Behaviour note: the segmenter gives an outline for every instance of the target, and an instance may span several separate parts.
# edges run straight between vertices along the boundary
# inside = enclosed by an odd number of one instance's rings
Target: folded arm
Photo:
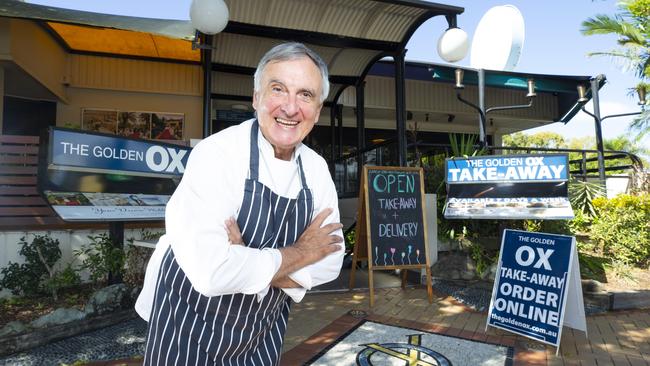
[[[280,288],[297,288],[304,287],[289,277],[293,273],[307,266],[318,262],[333,253],[340,251],[343,238],[336,234],[343,226],[339,223],[334,223],[324,224],[324,221],[331,215],[334,210],[329,208],[320,212],[300,236],[298,240],[292,245],[279,249],[282,256],[282,262],[278,270],[271,281],[272,286]],[[244,245],[241,233],[235,219],[231,217],[225,221],[224,226],[229,238],[229,242],[234,245]]]

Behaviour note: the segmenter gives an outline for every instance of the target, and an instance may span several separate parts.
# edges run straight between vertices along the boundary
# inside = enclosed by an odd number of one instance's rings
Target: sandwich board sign
[[[433,302],[433,298],[427,237],[427,226],[424,189],[422,168],[408,167],[364,166],[360,189],[356,233],[352,267],[350,275],[350,288],[354,287],[355,279],[356,263],[364,260],[368,260],[368,273],[370,296],[370,306],[374,306],[373,270],[402,270],[402,287],[405,287],[407,269],[426,270],[427,286],[429,302]]]
[[[512,332],[559,348],[563,324],[586,332],[586,324],[575,238],[570,236],[511,230],[506,229],[503,236],[497,271],[486,326],[491,326]]]

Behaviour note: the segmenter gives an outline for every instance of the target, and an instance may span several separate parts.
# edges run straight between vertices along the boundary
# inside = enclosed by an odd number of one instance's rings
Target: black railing
[[[333,161],[334,180],[340,198],[358,196],[358,184],[360,177],[357,156],[362,153],[362,162],[366,165],[388,166],[397,165],[398,160],[395,140],[388,140],[381,143],[372,145],[364,149],[347,154]],[[503,154],[507,152],[511,154],[524,153],[528,154],[541,152],[550,153],[563,153],[578,154],[579,158],[570,159],[569,172],[573,178],[585,180],[590,179],[598,179],[598,150],[526,147],[487,146],[488,154]],[[611,161],[616,162],[605,166],[605,172],[625,174],[631,171],[643,171],[643,163],[639,157],[631,153],[623,151],[607,150],[604,153],[604,162]],[[437,155],[450,156],[452,149],[450,144],[440,144],[417,142],[408,145],[408,165],[413,166],[418,159],[426,167],[431,158]],[[475,149],[480,150],[482,146],[476,145]]]

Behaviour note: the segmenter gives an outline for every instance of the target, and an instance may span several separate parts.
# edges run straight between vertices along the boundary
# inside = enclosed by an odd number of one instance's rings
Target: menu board
[[[421,182],[421,171],[417,169],[385,169],[385,166],[368,169],[366,189],[368,193],[368,199],[367,204],[369,217],[370,247],[374,266],[400,266],[426,263],[426,257],[424,230],[423,194]]]
[[[428,254],[426,212],[424,194],[423,172],[422,168],[375,166],[365,166],[361,182],[356,229],[356,243],[354,249],[353,262],[350,278],[350,288],[354,286],[355,281],[356,263],[367,260],[370,295],[370,306],[374,305],[373,278],[372,271],[402,269],[402,287],[406,284],[407,269],[425,270],[429,302],[432,302],[433,297]]]

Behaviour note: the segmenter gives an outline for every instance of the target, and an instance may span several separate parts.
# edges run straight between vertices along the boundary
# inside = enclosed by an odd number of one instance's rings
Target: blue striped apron
[[[290,307],[290,298],[278,288],[271,287],[267,295],[258,303],[257,295],[234,294],[211,297],[203,296],[194,289],[175,259],[171,246],[166,253],[160,268],[149,326],[144,362],[145,365],[278,365]],[[313,202],[311,192],[307,186],[300,157],[296,158],[300,175],[302,187],[297,198],[291,199],[280,196],[258,181],[259,173],[258,124],[255,120],[251,128],[250,176],[245,183],[245,193],[237,220],[245,243],[251,248],[280,248],[294,243],[311,221]]]

